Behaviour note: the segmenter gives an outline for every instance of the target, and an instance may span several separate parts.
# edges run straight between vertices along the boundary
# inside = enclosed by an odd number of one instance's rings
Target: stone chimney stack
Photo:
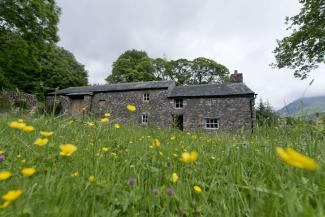
[[[243,83],[243,75],[242,73],[238,73],[238,72],[236,69],[233,74],[230,75],[230,82],[233,83]]]

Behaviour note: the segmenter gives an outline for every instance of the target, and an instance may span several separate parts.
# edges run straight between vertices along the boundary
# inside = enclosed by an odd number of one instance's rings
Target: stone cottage
[[[97,114],[101,116],[105,113],[111,113],[114,119],[118,119],[119,122],[131,122],[146,126],[147,125],[156,127],[167,128],[173,127],[188,131],[226,131],[253,130],[255,115],[254,111],[255,93],[246,86],[243,82],[243,75],[236,72],[230,76],[230,82],[222,84],[208,84],[181,86],[176,86],[174,81],[158,81],[127,83],[110,84],[94,86],[72,87],[65,89],[59,90],[47,96],[47,104],[53,103],[54,98],[60,105],[63,112],[73,115],[81,115],[84,111]],[[137,110],[131,113],[126,108],[127,104],[132,104],[136,106]]]

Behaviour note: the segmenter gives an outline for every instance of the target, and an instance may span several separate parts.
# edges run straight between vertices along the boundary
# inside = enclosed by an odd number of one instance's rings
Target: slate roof
[[[193,97],[226,96],[249,95],[255,94],[252,90],[247,87],[244,83],[227,83],[223,84],[205,84],[197,85],[179,86],[175,86],[171,91],[168,96],[169,98],[184,97]],[[167,89],[176,82],[172,81],[151,81],[149,82],[142,82],[122,83],[101,85],[89,86],[72,87],[60,90],[56,93],[59,95],[86,95],[91,94],[97,92],[107,92],[126,91],[133,90],[156,89]],[[49,94],[50,95],[54,95],[54,92]]]
[[[131,90],[152,89],[166,89],[175,82],[173,81],[152,81],[148,82],[141,82],[121,83],[113,84],[99,85],[89,86],[71,87],[64,89],[58,91],[57,94],[62,95],[85,95],[90,94],[96,92],[107,92],[124,91]],[[53,93],[50,93],[50,95],[54,95],[54,91]]]
[[[251,95],[255,94],[252,90],[247,87],[244,83],[226,83],[222,84],[206,84],[196,85],[180,86],[176,86],[171,92],[168,97],[172,98],[179,97],[197,97],[218,96],[226,96],[247,95]]]

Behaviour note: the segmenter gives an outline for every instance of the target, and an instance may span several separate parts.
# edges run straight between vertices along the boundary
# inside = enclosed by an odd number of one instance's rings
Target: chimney
[[[233,83],[243,83],[243,75],[242,73],[238,73],[238,72],[236,69],[233,74],[230,75],[230,82]]]

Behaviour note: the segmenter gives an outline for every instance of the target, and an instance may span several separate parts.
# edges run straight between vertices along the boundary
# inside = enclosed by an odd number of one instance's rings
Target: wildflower
[[[73,177],[75,177],[79,175],[80,174],[76,171],[77,172],[72,172],[71,175]]]
[[[128,185],[131,185],[132,186],[137,184],[137,182],[136,178],[132,177],[131,176],[128,180]]]
[[[155,187],[155,188],[152,189],[153,194],[158,195],[159,193],[159,189]]]
[[[112,115],[109,113],[105,113],[104,116],[106,117],[110,117]]]
[[[179,177],[178,176],[176,173],[172,173],[172,175],[170,179],[173,183],[176,183]]]
[[[17,199],[22,195],[23,191],[19,189],[17,190],[12,190],[8,191],[5,195],[3,195],[2,199],[9,202],[15,201]]]
[[[91,176],[89,176],[88,180],[90,183],[94,182],[95,178],[92,174]]]
[[[34,143],[35,145],[42,146],[46,145],[48,143],[48,139],[44,138],[46,139],[38,138],[37,138]]]
[[[90,127],[94,126],[96,124],[93,122],[87,122],[86,125]]]
[[[127,109],[132,112],[136,111],[136,107],[133,105],[129,104],[128,106],[127,104]]]
[[[27,177],[31,176],[36,172],[35,168],[31,167],[29,168],[24,168],[21,172],[23,176]]]
[[[153,138],[152,140],[152,144],[153,146],[158,148],[159,146],[160,148],[160,142],[157,138]]]
[[[114,123],[114,128],[119,129],[120,128],[120,124],[116,123],[115,125]]]
[[[102,147],[102,151],[105,152],[109,151],[109,147]]]
[[[24,159],[22,160],[21,161],[22,164],[26,163],[26,159]]]
[[[77,152],[77,147],[75,145],[71,144],[63,144],[61,145],[60,146],[61,151],[60,154],[62,156],[71,156],[76,150]]]
[[[23,127],[22,130],[22,131],[27,133],[31,132],[35,130],[33,126],[29,126],[27,125]]]
[[[202,189],[198,186],[196,185],[193,187],[195,192],[200,193],[202,192]]]
[[[171,135],[170,140],[172,140],[172,141],[176,139],[176,136],[172,136]]]
[[[5,160],[5,156],[4,155],[0,155],[0,162],[4,161]]]
[[[196,161],[198,157],[198,153],[195,151],[190,152],[192,153],[187,152],[183,152],[181,156],[181,161],[186,163],[190,163]]]
[[[22,129],[27,125],[24,123],[20,123],[16,121],[13,121],[9,123],[9,127],[16,129]]]
[[[8,171],[4,171],[0,172],[0,180],[5,180],[9,179],[12,175],[12,173]]]
[[[312,170],[315,170],[319,168],[319,165],[312,159],[297,152],[291,148],[287,148],[286,152],[283,148],[278,147],[277,146],[276,151],[278,154],[282,159],[283,160],[290,165],[293,166],[300,168]]]
[[[171,197],[174,195],[174,190],[172,188],[168,188],[166,191],[167,195]]]
[[[54,132],[48,131],[40,131],[40,135],[44,137],[48,137],[54,134]]]
[[[107,118],[102,118],[101,121],[103,123],[105,123],[109,122],[109,119]]]
[[[9,206],[10,202],[11,201],[5,201],[0,207],[1,208],[5,208]]]

